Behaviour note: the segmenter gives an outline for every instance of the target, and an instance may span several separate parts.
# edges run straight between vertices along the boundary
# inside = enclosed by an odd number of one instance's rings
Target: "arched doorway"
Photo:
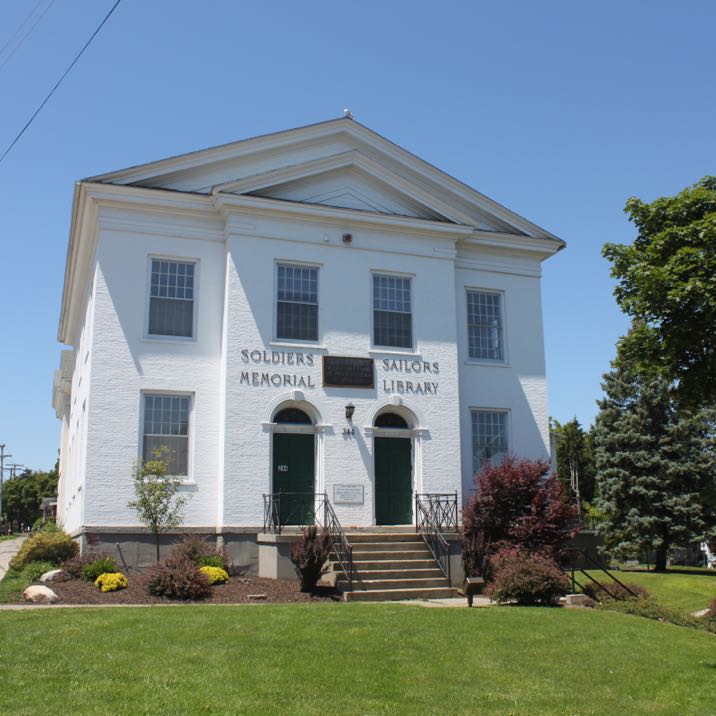
[[[281,525],[304,525],[313,523],[315,500],[315,436],[313,422],[307,413],[300,408],[291,406],[279,409],[273,419],[274,426],[273,439],[272,475],[273,479],[272,492],[279,496],[279,518]]]
[[[374,420],[374,462],[375,520],[377,525],[411,524],[413,520],[413,490],[412,443],[410,426],[404,417],[395,412],[382,412]]]

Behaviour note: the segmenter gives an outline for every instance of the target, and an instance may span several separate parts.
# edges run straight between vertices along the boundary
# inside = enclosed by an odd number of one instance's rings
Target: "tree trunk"
[[[160,535],[157,531],[157,533],[155,533],[156,551],[156,560],[158,564],[160,561]]]
[[[662,572],[666,570],[667,555],[667,551],[666,547],[660,547],[655,550],[655,565],[654,570],[657,571]]]

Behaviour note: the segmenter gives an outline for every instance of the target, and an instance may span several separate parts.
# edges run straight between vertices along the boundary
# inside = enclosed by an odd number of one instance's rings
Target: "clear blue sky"
[[[599,256],[604,241],[630,242],[635,232],[621,210],[629,195],[649,199],[673,193],[716,170],[716,56],[713,42],[716,2],[704,1],[504,2],[199,2],[187,0],[123,0],[106,26],[0,168],[0,437],[18,462],[38,469],[54,464],[60,427],[50,406],[52,375],[60,357],[56,334],[74,181],[88,176],[221,143],[336,117],[348,106],[359,121],[568,241],[569,247],[544,265],[543,299],[551,415],[563,422],[575,414],[586,425],[594,419],[601,378],[628,323],[614,304],[608,263]],[[0,69],[0,153],[7,147],[115,0],[56,1],[21,48]],[[38,0],[4,0],[0,5],[1,48]]]

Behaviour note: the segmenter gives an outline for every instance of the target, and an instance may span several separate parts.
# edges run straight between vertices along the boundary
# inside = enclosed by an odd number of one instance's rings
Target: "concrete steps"
[[[422,539],[407,529],[401,531],[397,530],[376,533],[368,531],[347,533],[348,539],[353,547],[353,564],[354,568],[352,589],[348,590],[348,581],[343,574],[339,563],[333,556],[331,564],[336,576],[336,587],[344,593],[345,601],[378,601],[456,597],[457,591],[451,587]]]

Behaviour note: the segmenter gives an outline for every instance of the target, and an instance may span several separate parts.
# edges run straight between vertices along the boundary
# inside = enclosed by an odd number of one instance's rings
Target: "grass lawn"
[[[16,533],[12,534],[8,534],[0,535],[0,542],[5,541],[16,539],[23,535],[20,533]]]
[[[504,608],[476,609],[429,609],[403,605],[314,604],[308,605],[208,606],[127,608],[43,609],[0,613],[0,711],[4,716],[41,713],[108,714],[328,714],[562,714],[571,716],[593,714],[713,714],[716,671],[716,639],[711,634],[615,613],[587,610]]]
[[[20,597],[20,593],[24,590],[27,585],[25,581],[21,578],[21,573],[9,568],[0,583],[0,604],[5,603],[16,603]]]
[[[691,612],[708,607],[711,601],[716,598],[716,574],[697,574],[617,571],[613,572],[621,582],[634,583],[646,588],[654,598],[666,606],[673,607],[687,612]],[[608,580],[596,572],[591,572],[598,581],[608,584]]]

